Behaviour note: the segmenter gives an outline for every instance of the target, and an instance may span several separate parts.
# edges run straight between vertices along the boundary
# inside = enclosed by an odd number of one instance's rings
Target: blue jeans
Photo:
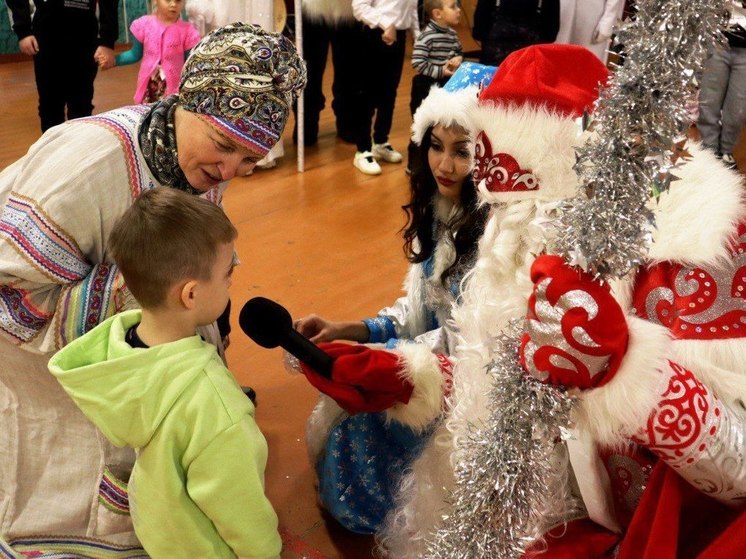
[[[706,62],[702,78],[699,99],[699,116],[697,124],[703,146],[720,153],[731,153],[736,145],[742,128],[746,120],[746,48],[714,48]]]

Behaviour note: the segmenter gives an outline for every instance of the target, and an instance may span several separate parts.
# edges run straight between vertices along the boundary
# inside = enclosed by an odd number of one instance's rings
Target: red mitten
[[[532,266],[531,273],[534,288],[529,300],[529,306],[520,351],[521,363],[527,372],[542,382],[586,389],[603,385],[610,380],[616,372],[626,351],[628,340],[628,329],[623,311],[611,294],[608,284],[600,284],[588,274],[566,264],[560,256],[539,256]]]
[[[302,371],[310,383],[320,391],[332,398],[349,414],[365,412],[377,412],[385,410],[398,402],[408,403],[414,387],[399,375],[402,368],[401,355],[389,351],[372,349],[364,345],[354,345],[342,343],[323,343],[318,346],[334,358],[331,380],[320,375],[301,361]]]

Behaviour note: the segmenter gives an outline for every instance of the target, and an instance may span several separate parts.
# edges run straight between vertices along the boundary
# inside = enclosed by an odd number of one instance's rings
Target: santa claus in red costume
[[[746,210],[741,177],[696,145],[688,146],[693,158],[679,169],[670,190],[650,202],[657,223],[647,261],[622,280],[603,285],[551,254],[559,203],[576,194],[575,146],[581,141],[575,119],[593,106],[598,84],[606,80],[606,69],[588,50],[570,45],[538,45],[513,53],[500,67],[493,81],[482,91],[473,118],[477,135],[475,174],[483,201],[493,209],[479,248],[479,257],[454,314],[454,329],[460,340],[453,355],[453,386],[442,405],[433,406],[430,440],[403,480],[398,506],[382,539],[392,557],[420,557],[449,509],[448,499],[462,442],[471,428],[488,419],[489,376],[485,374],[496,336],[514,319],[526,317],[520,359],[528,375],[578,393],[572,438],[557,445],[555,464],[563,469],[565,484],[552,489],[566,498],[561,510],[547,511],[541,557],[714,558],[746,556],[743,507],[746,494],[746,313]],[[433,375],[421,375],[417,363],[403,359],[397,375],[409,395],[432,390]],[[395,420],[406,424],[407,416],[400,408]],[[419,401],[417,420],[422,425],[423,410]]]

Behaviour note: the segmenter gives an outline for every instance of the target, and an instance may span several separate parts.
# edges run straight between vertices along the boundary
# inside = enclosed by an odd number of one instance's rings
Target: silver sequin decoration
[[[562,470],[555,467],[552,460],[557,444],[569,437],[570,415],[574,399],[564,391],[526,376],[518,361],[518,324],[514,323],[495,343],[493,359],[486,372],[493,379],[489,395],[491,412],[486,425],[475,425],[464,446],[464,458],[456,467],[457,486],[452,496],[452,511],[444,520],[442,527],[429,543],[427,558],[446,557],[458,558],[485,557],[496,558],[519,557],[527,546],[542,536],[542,532],[557,521],[574,514],[577,505],[564,493],[555,489],[565,487]]]
[[[668,189],[682,160],[676,150],[684,151],[683,135],[688,127],[689,119],[685,106],[697,89],[695,77],[714,41],[723,41],[720,31],[725,22],[726,0],[641,0],[634,20],[621,25],[616,35],[617,41],[625,46],[627,57],[623,66],[617,68],[610,85],[601,92],[594,115],[596,135],[578,150],[577,170],[581,186],[579,195],[565,205],[556,252],[564,255],[568,261],[604,278],[621,278],[643,260],[650,242],[655,217],[647,205],[650,198]]]

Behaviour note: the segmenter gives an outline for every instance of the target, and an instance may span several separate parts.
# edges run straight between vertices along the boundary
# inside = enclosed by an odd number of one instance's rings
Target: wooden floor
[[[306,172],[298,174],[289,129],[285,135],[286,155],[275,169],[255,172],[251,177],[234,180],[225,196],[225,209],[240,231],[237,246],[242,265],[236,269],[232,295],[234,306],[234,332],[228,353],[229,365],[241,383],[253,386],[258,394],[258,422],[267,439],[270,450],[266,476],[267,493],[278,513],[285,546],[283,558],[370,558],[372,538],[353,535],[324,520],[316,504],[313,472],[305,453],[304,424],[316,400],[316,392],[301,376],[291,376],[283,370],[280,351],[260,349],[244,336],[235,323],[238,309],[251,297],[261,295],[281,302],[295,318],[313,312],[335,319],[351,319],[369,316],[398,297],[406,266],[398,233],[406,217],[400,207],[407,199],[408,184],[403,165],[383,164],[383,174],[377,178],[363,175],[351,166],[355,148],[336,139],[332,111],[328,107],[322,114],[318,145],[306,150]],[[0,84],[3,101],[0,105],[0,170],[20,157],[39,136],[33,69],[30,62],[0,64]],[[95,112],[102,112],[131,102],[138,67],[128,66],[100,74],[96,81]],[[410,119],[408,104],[412,70],[407,63],[400,87],[391,141],[401,151],[406,149]],[[330,75],[326,75],[325,90],[330,102]],[[743,162],[743,141],[736,155]],[[461,33],[467,49],[475,46]]]
[[[240,383],[254,387],[258,394],[257,419],[270,448],[266,477],[266,492],[277,511],[285,544],[283,559],[370,558],[373,538],[350,534],[332,523],[326,524],[317,506],[313,472],[306,453],[304,438],[305,422],[316,401],[317,393],[301,376],[288,374],[283,368],[281,351],[260,349],[241,332],[236,323],[238,311],[247,299],[259,295],[279,301],[296,318],[312,312],[338,320],[369,317],[398,297],[406,268],[398,230],[406,223],[402,206],[408,197],[408,183],[403,164],[383,164],[383,174],[375,178],[362,174],[351,165],[356,146],[337,141],[332,110],[327,107],[321,115],[319,143],[305,151],[305,172],[299,175],[289,126],[284,139],[286,154],[275,169],[256,171],[252,176],[232,181],[225,195],[225,209],[239,231],[237,247],[242,264],[235,270],[232,290],[234,329],[228,355],[229,365]],[[36,108],[37,98],[31,61],[0,64],[0,169],[17,160],[40,135]],[[137,72],[136,64],[100,73],[95,82],[95,114],[131,103]],[[401,151],[406,149],[410,124],[409,105],[411,69],[407,63],[400,87],[390,142]],[[331,72],[327,71],[325,86],[328,106],[331,100]]]

